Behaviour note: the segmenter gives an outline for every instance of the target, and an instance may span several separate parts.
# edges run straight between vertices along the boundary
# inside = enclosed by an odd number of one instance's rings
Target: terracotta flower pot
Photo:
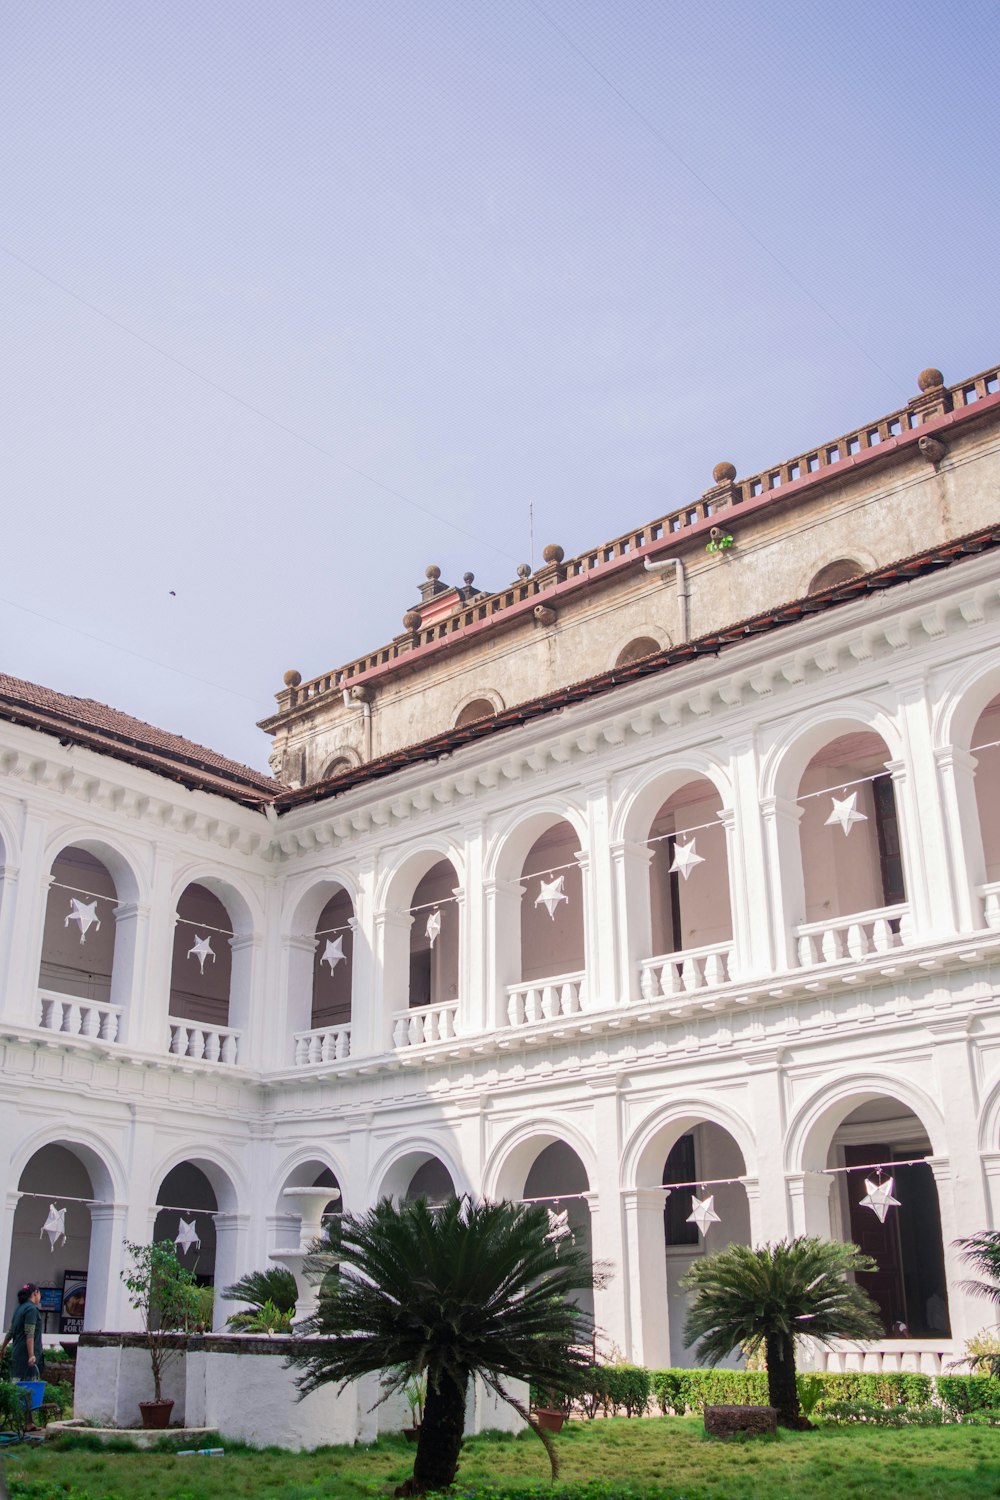
[[[406,1427],[402,1429],[403,1434],[405,1438],[409,1443],[414,1444],[418,1442],[420,1431],[420,1424],[410,1427]]]
[[[143,1427],[149,1429],[164,1429],[168,1427],[174,1403],[173,1400],[138,1402]]]
[[[536,1408],[532,1413],[539,1427],[546,1431],[557,1433],[561,1431],[565,1421],[565,1413],[559,1410],[550,1408]]]

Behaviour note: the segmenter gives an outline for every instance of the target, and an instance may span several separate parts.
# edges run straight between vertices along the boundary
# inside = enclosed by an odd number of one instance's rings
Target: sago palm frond
[[[268,1301],[281,1312],[288,1313],[294,1310],[297,1299],[297,1289],[294,1277],[287,1269],[276,1266],[265,1270],[250,1272],[223,1291],[222,1296],[227,1299],[246,1303],[252,1308],[261,1309]]]
[[[961,1284],[963,1290],[989,1299],[1000,1305],[1000,1231],[985,1230],[973,1235],[959,1239],[955,1242],[963,1257],[984,1279],[980,1280],[972,1279]]]

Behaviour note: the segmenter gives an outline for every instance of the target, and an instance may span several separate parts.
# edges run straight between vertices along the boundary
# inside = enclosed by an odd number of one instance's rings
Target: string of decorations
[[[211,945],[211,933],[221,935],[231,939],[236,935],[232,932],[176,915],[175,924],[189,925],[195,929],[194,943],[185,956],[196,960],[199,964],[200,974],[204,976],[204,967],[206,959],[216,960],[216,954]]]

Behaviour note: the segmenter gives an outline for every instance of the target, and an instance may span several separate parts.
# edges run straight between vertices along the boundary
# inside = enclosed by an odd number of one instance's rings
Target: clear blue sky
[[[702,492],[723,457],[745,474],[905,402],[928,363],[954,381],[999,359],[997,113],[999,12],[995,3],[670,4],[667,0],[240,0],[103,1],[7,0],[0,23],[3,566],[0,669],[115,705],[261,766],[269,745],[253,723],[270,710],[285,667],[313,676],[393,636],[429,562],[499,588],[529,554],[528,505],[534,502],[536,559],[546,541],[578,552]]]

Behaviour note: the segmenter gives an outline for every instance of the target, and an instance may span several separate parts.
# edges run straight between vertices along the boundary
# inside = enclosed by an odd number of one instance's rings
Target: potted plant
[[[531,1413],[538,1427],[545,1431],[556,1433],[560,1432],[569,1414],[571,1399],[568,1393],[533,1387]]]
[[[426,1377],[415,1377],[408,1380],[403,1388],[403,1392],[410,1410],[411,1418],[411,1425],[403,1429],[403,1433],[408,1442],[414,1443],[418,1442],[423,1416],[423,1408],[426,1391]]]
[[[174,1401],[162,1397],[163,1372],[167,1364],[181,1352],[175,1338],[176,1331],[185,1329],[197,1316],[198,1288],[194,1274],[179,1264],[174,1246],[169,1240],[142,1245],[125,1240],[124,1246],[132,1261],[121,1273],[131,1306],[141,1315],[152,1370],[154,1393],[153,1401],[138,1402],[143,1427],[164,1429],[169,1423]]]

